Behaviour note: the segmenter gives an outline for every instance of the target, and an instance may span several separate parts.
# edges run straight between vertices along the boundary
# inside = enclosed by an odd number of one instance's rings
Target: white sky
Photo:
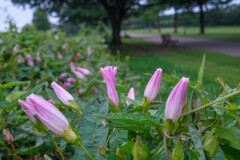
[[[33,16],[34,9],[29,8],[31,7],[26,7],[24,10],[23,7],[18,7],[13,5],[10,0],[0,0],[0,32],[5,31],[7,30],[8,24],[4,22],[6,22],[7,17],[11,17],[19,29],[21,29],[24,25],[29,24],[31,24]],[[164,15],[166,15],[173,14],[174,12],[173,8],[172,8],[165,11],[164,10]],[[58,22],[58,18],[50,17],[49,16],[49,21],[52,23],[56,24]],[[240,3],[240,0],[233,0],[232,4],[233,3],[238,4]]]
[[[24,25],[29,24],[31,24],[33,16],[34,9],[32,9],[29,7],[25,7],[25,9],[22,8],[24,7],[18,7],[13,5],[10,0],[0,0],[0,32],[6,31],[8,27],[8,24],[6,23],[7,17],[10,17],[12,19],[19,29],[21,29]],[[49,17],[49,21],[52,23],[56,24],[58,21],[58,19],[53,17]]]

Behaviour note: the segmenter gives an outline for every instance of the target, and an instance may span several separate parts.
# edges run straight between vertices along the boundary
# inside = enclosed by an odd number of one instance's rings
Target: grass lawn
[[[179,78],[183,76],[188,77],[193,81],[197,81],[198,73],[199,69],[202,59],[203,54],[206,54],[206,61],[204,73],[204,86],[207,92],[212,91],[216,93],[220,91],[220,85],[215,79],[221,76],[225,82],[233,88],[237,86],[240,82],[240,58],[232,57],[224,55],[191,49],[181,47],[169,48],[163,48],[160,44],[152,42],[145,41],[140,39],[128,38],[123,38],[123,45],[116,49],[119,49],[123,60],[125,56],[130,56],[130,70],[141,76],[144,85],[148,83],[149,77],[143,73],[153,73],[158,67],[162,68],[164,73],[173,74],[175,71]],[[145,85],[141,88],[144,89]]]
[[[183,28],[179,28],[177,34],[175,33],[173,28],[162,28],[160,33],[157,29],[153,29],[150,33],[148,29],[136,29],[126,30],[127,32],[143,34],[150,34],[155,35],[166,34],[170,34],[174,36],[193,37],[202,38],[215,39],[230,40],[239,41],[240,39],[240,26],[219,26],[217,27],[206,27],[205,30],[206,34],[202,35],[199,34],[199,27],[190,27],[186,29],[186,33],[184,35],[184,31]]]

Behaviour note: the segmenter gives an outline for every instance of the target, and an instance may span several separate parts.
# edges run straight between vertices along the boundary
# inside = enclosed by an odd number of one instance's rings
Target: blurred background
[[[32,28],[42,31],[53,31],[61,30],[66,32],[69,36],[74,35],[80,30],[82,26],[94,29],[98,28],[103,32],[107,32],[106,42],[114,54],[120,53],[121,60],[127,56],[130,57],[129,65],[131,70],[137,73],[153,72],[158,67],[163,68],[164,72],[172,74],[177,72],[179,76],[188,76],[196,81],[198,71],[203,55],[206,54],[206,66],[204,79],[207,90],[211,86],[216,86],[218,77],[222,77],[226,81],[233,87],[237,86],[240,80],[240,4],[240,0],[0,0],[0,31],[2,32],[14,29],[19,32]]]

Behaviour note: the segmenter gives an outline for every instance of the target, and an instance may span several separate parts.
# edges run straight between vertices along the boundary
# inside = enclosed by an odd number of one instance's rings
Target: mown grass
[[[216,39],[228,40],[239,41],[240,39],[240,26],[218,26],[216,27],[206,27],[205,30],[206,34],[201,35],[200,33],[199,35],[199,27],[192,27],[186,28],[186,32],[184,32],[184,28],[180,27],[178,29],[178,33],[174,33],[174,29],[172,28],[162,28],[160,33],[157,29],[152,29],[152,31],[150,33],[148,29],[136,29],[126,30],[127,32],[143,34],[159,35],[162,34],[170,34],[174,36],[191,37],[201,38]]]
[[[146,41],[140,39],[128,38],[123,38],[123,45],[113,49],[118,49],[120,52],[123,60],[125,56],[130,56],[130,60],[129,64],[130,70],[141,76],[142,84],[147,84],[149,77],[143,73],[153,73],[158,67],[162,68],[164,73],[171,74],[175,73],[180,77],[184,76],[189,77],[191,81],[197,81],[198,73],[201,63],[203,55],[206,54],[206,61],[203,80],[205,88],[207,92],[219,93],[221,89],[219,83],[215,80],[220,76],[230,87],[235,88],[240,82],[240,58],[232,57],[220,54],[201,51],[186,48],[182,47],[166,48],[157,43]],[[142,86],[143,89],[146,86]]]

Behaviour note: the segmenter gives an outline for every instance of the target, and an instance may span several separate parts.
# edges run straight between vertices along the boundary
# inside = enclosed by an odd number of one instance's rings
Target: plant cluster
[[[202,83],[204,70],[205,56],[200,67],[198,81],[194,82],[189,78],[165,74],[161,68],[157,68],[153,74],[146,74],[150,77],[148,83],[143,84],[139,77],[130,72],[128,68],[128,57],[124,62],[120,62],[119,57],[110,55],[108,48],[103,39],[104,35],[86,28],[82,29],[75,37],[68,37],[63,33],[47,33],[31,30],[20,33],[13,32],[1,33],[0,48],[1,77],[0,94],[0,125],[2,133],[0,137],[0,159],[37,159],[41,158],[50,159],[94,159],[125,160],[132,159],[136,160],[181,159],[237,159],[240,148],[239,108],[240,100],[238,88],[232,89],[220,78],[218,80],[222,88],[218,96],[205,91]],[[161,92],[165,91],[164,88],[170,86],[172,90],[166,100],[161,100]],[[145,88],[143,93],[139,93],[140,88]]]

